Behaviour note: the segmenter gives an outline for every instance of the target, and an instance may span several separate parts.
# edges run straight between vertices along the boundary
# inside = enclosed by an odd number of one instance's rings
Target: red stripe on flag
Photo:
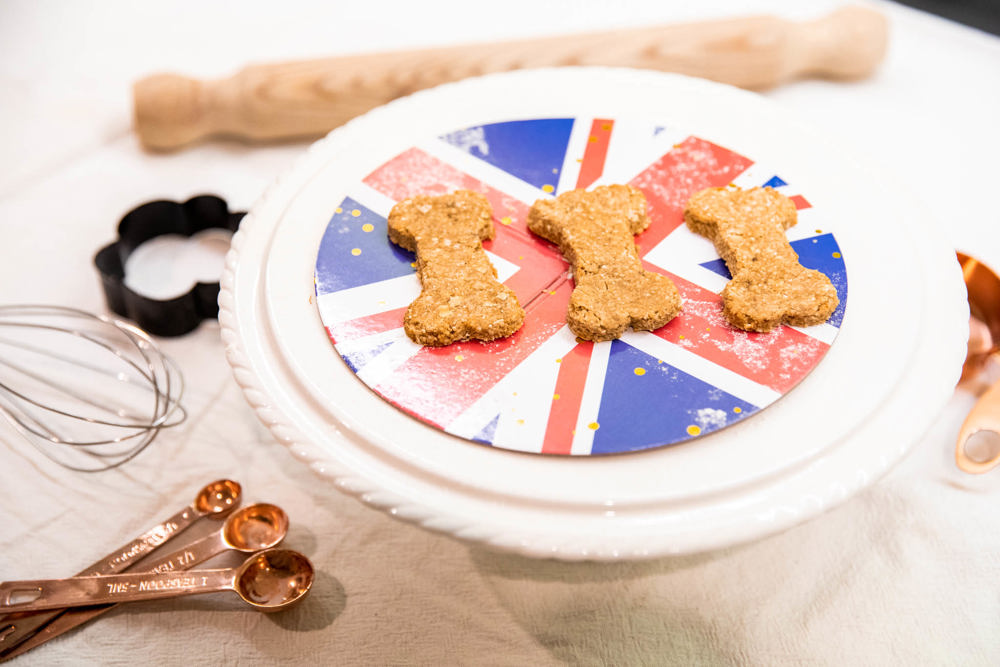
[[[795,204],[797,210],[801,210],[811,208],[811,204],[801,195],[795,195],[788,198]]]
[[[458,343],[439,348],[425,347],[396,370],[376,391],[401,408],[423,418],[446,426],[480,398],[563,326],[572,283],[567,280],[527,305],[524,325],[511,337],[487,343],[473,342]]]
[[[497,239],[484,243],[484,248],[521,267],[504,283],[513,290],[523,307],[544,292],[553,290],[555,283],[566,276],[568,266],[554,246],[542,240],[525,240],[520,235],[498,231]],[[406,307],[328,325],[327,330],[332,342],[351,340],[402,327]]]
[[[483,193],[490,202],[493,210],[495,239],[483,243],[485,249],[519,267],[518,271],[505,282],[517,295],[522,306],[535,298],[566,272],[567,265],[557,247],[529,231],[526,222],[529,206],[517,199],[488,185],[429,154],[416,148],[411,148],[397,156],[364,178],[365,183],[388,197],[397,201],[420,194],[439,195],[461,188]]]
[[[443,195],[458,189],[466,189],[484,194],[492,205],[494,219],[508,229],[516,231],[530,238],[534,236],[525,226],[529,205],[495,188],[417,148],[410,148],[381,166],[363,179],[365,184],[396,201],[419,195]]]
[[[561,359],[559,371],[542,447],[542,453],[555,454],[570,454],[584,389],[594,343],[587,341],[578,344]]]
[[[727,149],[695,137],[688,137],[633,179],[629,184],[643,191],[649,204],[651,225],[635,238],[642,256],[683,223],[683,211],[687,201],[693,194],[707,187],[721,187],[727,185],[752,164],[751,160]]]
[[[667,275],[677,286],[682,298],[682,312],[670,322],[652,333],[733,372],[782,393],[786,392],[799,382],[827,351],[830,345],[789,327],[782,326],[767,334],[737,330],[728,325],[722,315],[721,296],[644,261],[645,269]]]
[[[584,152],[576,185],[576,189],[586,189],[602,175],[614,122],[608,119],[593,119],[587,145]]]
[[[328,335],[333,343],[356,339],[402,327],[406,308],[399,308],[372,315],[335,323],[327,327]]]
[[[514,290],[522,307],[548,288],[557,278],[566,274],[568,265],[555,246],[537,237],[533,239],[525,239],[519,234],[508,233],[504,230],[498,230],[495,240],[484,243],[485,248],[496,255],[518,266],[519,270],[504,282]]]

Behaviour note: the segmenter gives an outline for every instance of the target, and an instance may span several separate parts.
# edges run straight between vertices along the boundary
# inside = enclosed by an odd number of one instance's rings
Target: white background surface
[[[277,617],[260,616],[224,595],[119,608],[93,624],[38,649],[15,664],[127,664],[139,659],[168,664],[442,664],[777,664],[996,664],[1000,659],[1000,471],[974,479],[954,469],[952,441],[973,396],[960,391],[906,461],[874,487],[813,521],[753,544],[697,556],[615,565],[553,563],[494,553],[396,522],[319,483],[259,426],[232,379],[214,323],[164,345],[186,375],[189,420],[121,470],[90,477],[60,469],[3,430],[0,434],[0,579],[67,576],[185,505],[201,484],[225,475],[242,482],[248,501],[270,501],[285,507],[293,523],[287,544],[310,555],[321,571],[316,590],[303,606]],[[273,3],[7,2],[0,9],[0,303],[46,302],[100,311],[105,308],[91,257],[111,239],[119,217],[143,201],[213,192],[243,210],[302,153],[306,144],[259,147],[212,144],[162,156],[145,153],[130,132],[129,89],[134,79],[161,69],[206,78],[224,76],[249,63],[763,13],[811,19],[840,5],[832,2],[717,2],[707,6],[635,1],[620,9],[599,2],[509,2],[479,7],[449,2]],[[897,176],[938,220],[953,245],[1000,268],[995,156],[1000,154],[1000,39],[895,5],[876,3],[891,20],[890,54],[874,77],[855,83],[797,82],[765,94],[839,138],[862,159]]]

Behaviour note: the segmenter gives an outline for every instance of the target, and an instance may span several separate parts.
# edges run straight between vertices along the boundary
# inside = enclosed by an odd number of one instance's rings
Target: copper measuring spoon
[[[231,514],[242,502],[242,490],[240,484],[232,480],[222,479],[209,483],[198,492],[190,505],[77,574],[77,576],[104,575],[122,572],[138,560],[148,555],[203,517],[222,519]],[[59,614],[55,613],[38,614],[22,618],[0,617],[0,656]]]
[[[310,591],[315,575],[314,568],[308,559],[298,552],[282,549],[271,549],[256,553],[235,568],[153,574],[134,573],[49,580],[17,581],[0,584],[0,606],[22,610],[39,610],[64,607],[149,600],[229,590],[236,592],[244,602],[261,611],[278,611],[299,601]]]
[[[990,359],[1000,352],[1000,277],[979,261],[961,253],[957,253],[967,287],[970,307],[970,334],[968,355],[962,373],[962,379],[967,380],[980,372]],[[977,474],[986,472],[1000,464],[1000,448],[992,447],[993,451],[985,455],[975,456],[970,453],[970,441],[979,433],[992,433],[994,437],[1000,437],[1000,382],[997,382],[981,395],[966,418],[958,434],[955,453],[956,465],[965,472]]]
[[[180,549],[144,566],[144,571],[155,574],[166,572],[186,570],[228,550],[247,553],[273,548],[282,542],[288,531],[289,521],[285,512],[279,507],[264,502],[244,507],[232,514],[218,530]],[[27,637],[20,643],[12,642],[8,651],[0,652],[0,660],[15,657],[100,615],[113,608],[113,604],[84,609],[70,609],[34,635]]]
[[[144,567],[144,572],[159,573],[189,568],[210,558],[229,550],[246,553],[251,553],[272,548],[281,543],[287,534],[289,523],[287,515],[280,507],[265,503],[257,503],[245,507],[232,514],[218,530]]]

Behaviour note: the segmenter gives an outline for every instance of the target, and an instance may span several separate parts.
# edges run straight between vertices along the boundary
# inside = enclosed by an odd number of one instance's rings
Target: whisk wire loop
[[[114,468],[134,458],[152,442],[161,429],[177,426],[187,418],[180,402],[184,389],[181,371],[146,332],[130,323],[70,307],[31,304],[0,306],[0,404],[0,414],[25,439],[51,459],[73,470],[92,472]]]

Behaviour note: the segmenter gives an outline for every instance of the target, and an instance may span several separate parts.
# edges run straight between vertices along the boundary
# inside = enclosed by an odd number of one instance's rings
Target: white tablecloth
[[[163,432],[144,454],[116,471],[87,476],[57,467],[6,430],[0,431],[0,580],[68,576],[188,503],[201,484],[225,476],[242,482],[247,500],[279,503],[292,519],[287,545],[311,556],[320,571],[316,588],[303,605],[280,615],[261,615],[223,594],[124,607],[21,658],[16,664],[73,665],[154,664],[503,664],[735,664],[996,665],[1000,657],[1000,471],[976,478],[957,471],[952,458],[954,437],[974,394],[959,390],[909,456],[881,481],[829,512],[779,535],[712,553],[644,562],[567,564],[498,553],[415,528],[364,506],[318,479],[272,438],[251,413],[223,356],[217,323],[162,343],[186,377],[188,420],[178,429]],[[0,303],[54,302],[103,313],[105,305],[91,260],[95,250],[113,239],[118,218],[140,202],[213,192],[243,210],[304,151],[305,143],[261,147],[217,142],[162,156],[143,152],[129,126],[130,84],[139,77],[163,69],[205,78],[225,76],[250,63],[762,13],[805,19],[828,12],[840,3],[779,1],[696,3],[633,2],[621,10],[599,2],[509,0],[481,7],[459,2],[267,3],[263,2],[73,3],[6,0],[0,8]],[[1000,39],[899,5],[877,3],[891,20],[890,54],[875,76],[859,82],[802,81],[765,93],[836,136],[862,159],[896,176],[936,216],[952,245],[1000,268],[1000,221],[995,204],[1000,150]]]

